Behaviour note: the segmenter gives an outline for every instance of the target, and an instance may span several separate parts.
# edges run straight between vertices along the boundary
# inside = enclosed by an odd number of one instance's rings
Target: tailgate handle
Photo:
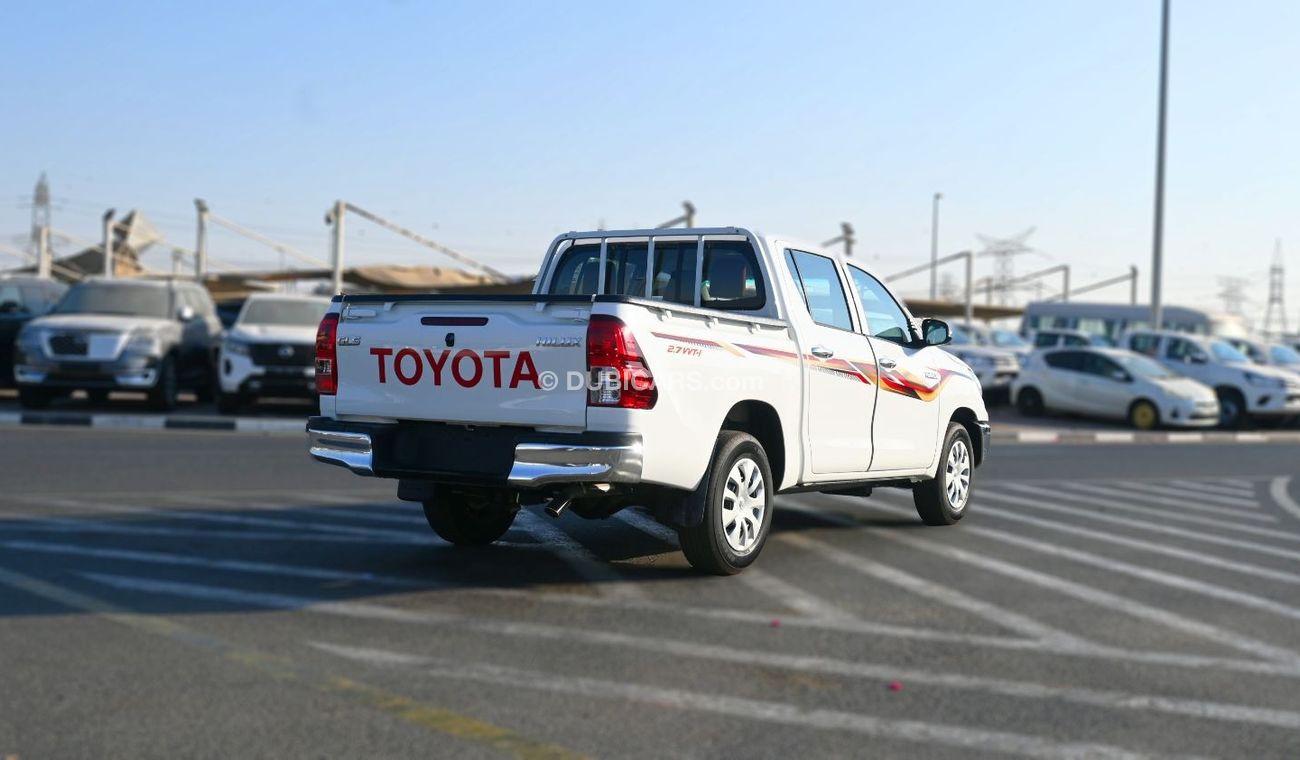
[[[489,321],[487,317],[453,316],[426,316],[421,318],[421,324],[427,326],[485,326]]]

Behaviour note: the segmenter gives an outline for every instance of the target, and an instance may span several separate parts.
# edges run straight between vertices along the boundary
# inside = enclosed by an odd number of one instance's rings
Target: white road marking
[[[1113,497],[1103,502],[1098,501],[1096,495],[1074,493],[1061,488],[1056,490],[1020,483],[1000,483],[998,488],[1006,488],[1034,495],[1052,504],[1062,500],[1079,502],[1088,508],[1087,514],[1094,514],[1091,510],[1104,509],[1137,514],[1150,519],[1152,524],[1159,524],[1166,521],[1214,528],[1275,539],[1300,541],[1300,536],[1294,536],[1281,532],[1277,529],[1224,521],[1218,519],[1125,503]],[[1085,510],[1074,508],[1074,512],[1084,514]]]
[[[901,588],[919,596],[970,614],[1008,630],[1039,639],[1068,643],[1083,641],[1074,635],[1047,625],[1019,613],[954,590],[945,585],[928,580],[856,554],[842,551],[826,543],[804,535],[784,533],[777,536],[781,542],[801,547],[822,559]],[[838,517],[798,504],[792,504],[787,497],[783,507],[813,512],[824,518],[834,520]],[[857,525],[853,520],[845,524]]]
[[[1270,494],[1275,502],[1283,509],[1296,519],[1300,519],[1300,505],[1290,495],[1288,491],[1292,476],[1284,476],[1273,479],[1270,485]]]
[[[1254,483],[1248,480],[1222,478],[1224,479],[1218,479],[1217,482],[1225,485],[1238,487],[1239,488],[1254,488]]]
[[[1024,495],[1016,496],[983,488],[981,493],[990,498],[1028,506],[1038,511],[1047,512],[1073,518],[1079,518],[1183,538],[1194,541],[1246,550],[1251,552],[1300,561],[1300,551],[1260,544],[1256,542],[1221,536],[1198,530],[1192,530],[1071,507],[1052,504]]]
[[[867,530],[870,535],[941,556],[1081,600],[1100,607],[1159,624],[1188,635],[1201,638],[1232,649],[1294,667],[1300,667],[1300,655],[1290,650],[1251,638],[1240,632],[1230,630],[1145,604],[1136,600],[1016,564],[995,559],[951,546],[941,545],[881,530]]]
[[[1216,516],[1233,520],[1243,520],[1255,522],[1277,522],[1274,516],[1257,512],[1248,512],[1240,509],[1197,503],[1184,498],[1173,498],[1118,486],[1114,487],[1097,485],[1093,483],[1070,482],[1059,484],[1058,488],[1102,496],[1108,499],[1123,499],[1133,503],[1157,505],[1178,510],[1172,514],[1188,515],[1182,514],[1188,511]],[[1149,509],[1149,513],[1170,514],[1167,510]]]
[[[1164,496],[1168,496],[1186,500],[1198,501],[1213,505],[1246,509],[1258,509],[1259,505],[1256,500],[1249,498],[1233,497],[1217,494],[1212,494],[1197,490],[1192,490],[1173,485],[1157,484],[1133,481],[1127,481],[1117,485],[1127,489],[1132,489]]]
[[[1300,712],[1164,696],[1074,687],[1059,687],[1024,681],[930,671],[889,664],[770,652],[652,637],[537,624],[488,622],[468,624],[470,628],[495,634],[634,649],[673,656],[740,665],[780,669],[852,679],[888,681],[896,679],[915,684],[1034,700],[1051,699],[1108,709],[1164,713],[1214,720],[1300,729]],[[435,660],[404,653],[308,641],[309,645],[337,655],[382,665],[411,666],[432,664]]]
[[[1247,498],[1255,498],[1256,492],[1253,484],[1246,481],[1239,481],[1240,485],[1231,485],[1216,481],[1192,480],[1179,479],[1175,481],[1159,481],[1163,484],[1193,490],[1199,493],[1206,493]]]
[[[336,655],[383,665],[422,666],[430,676],[577,696],[601,701],[610,700],[637,702],[661,708],[684,710],[694,714],[711,714],[814,729],[856,733],[879,738],[952,746],[973,750],[1041,758],[1133,758],[1149,756],[1102,744],[1058,742],[1034,736],[822,709],[807,709],[791,704],[614,681],[503,667],[484,663],[453,663],[449,661],[398,657],[395,664],[393,653],[374,653],[370,650],[316,643],[316,647]]]
[[[658,539],[675,547],[678,546],[678,536],[673,529],[631,508],[626,508],[616,513],[613,517],[646,534]]]
[[[594,584],[598,592],[603,595],[629,599],[643,598],[645,593],[637,586],[630,582],[609,563],[596,555],[558,526],[544,521],[540,516],[526,509],[521,509],[516,518],[514,526],[529,534],[559,559],[572,568],[578,575]]]
[[[342,534],[280,531],[198,529],[129,524],[125,521],[101,521],[61,518],[45,518],[38,520],[23,519],[0,522],[0,531],[13,531],[25,533],[96,533],[108,535],[164,537],[203,540],[234,540],[317,543],[373,544],[390,546],[404,544],[422,546],[435,546],[441,542],[436,537],[430,536],[423,539],[412,537],[400,541]]]

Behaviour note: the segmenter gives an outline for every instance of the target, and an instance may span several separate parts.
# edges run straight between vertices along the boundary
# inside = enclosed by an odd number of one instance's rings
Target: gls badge
[[[337,345],[342,346],[357,346],[361,344],[361,340],[359,336],[343,336],[338,339]]]

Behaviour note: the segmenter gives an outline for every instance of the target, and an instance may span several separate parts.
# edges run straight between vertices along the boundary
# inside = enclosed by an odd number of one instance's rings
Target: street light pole
[[[346,210],[345,201],[337,200],[331,212],[326,215],[327,222],[333,224],[332,249],[332,290],[334,294],[341,294],[343,285],[344,235],[344,217]]]
[[[39,229],[38,240],[37,276],[41,278],[47,278],[51,277],[52,256],[49,242],[50,230],[49,225],[42,225]]]
[[[1162,265],[1166,132],[1169,20],[1170,10],[1170,0],[1162,0],[1161,35],[1159,82],[1156,170],[1151,295],[1151,321],[1153,329],[1162,329]]]
[[[932,199],[931,257],[930,300],[937,300],[937,281],[938,235],[939,213],[939,203],[943,196],[941,192],[935,192]]]
[[[102,230],[104,265],[103,275],[108,279],[113,279],[115,275],[115,267],[113,247],[113,218],[116,210],[109,208],[102,217]]]
[[[195,279],[201,282],[204,277],[207,264],[207,227],[209,208],[204,200],[195,198],[194,202],[197,212],[197,235],[195,253]]]

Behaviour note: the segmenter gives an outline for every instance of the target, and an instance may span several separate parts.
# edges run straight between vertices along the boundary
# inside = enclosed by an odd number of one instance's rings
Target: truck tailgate
[[[501,300],[446,300],[437,297],[376,302],[345,303],[338,329],[338,385],[335,410],[339,415],[511,425],[583,427],[586,421],[585,340],[589,310],[574,304]]]

